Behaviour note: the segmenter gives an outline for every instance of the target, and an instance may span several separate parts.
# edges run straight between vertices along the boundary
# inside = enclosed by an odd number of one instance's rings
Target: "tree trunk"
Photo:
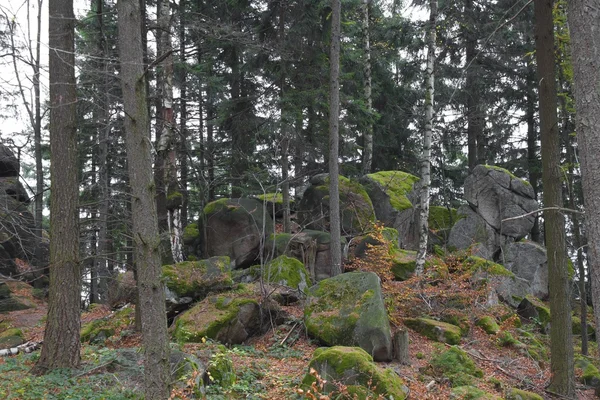
[[[329,127],[329,188],[330,228],[331,242],[330,246],[331,256],[331,268],[332,277],[342,273],[341,241],[340,210],[339,187],[339,162],[338,158],[339,150],[339,94],[340,86],[339,82],[340,60],[341,11],[341,0],[332,0],[332,17],[331,38],[330,61],[330,104]]]
[[[129,175],[131,191],[133,229],[132,233],[135,243],[135,262],[137,266],[139,303],[141,313],[142,341],[144,352],[144,393],[147,400],[163,400],[169,397],[170,377],[169,353],[164,288],[161,277],[160,237],[158,227],[152,166],[151,145],[149,137],[149,123],[141,37],[141,14],[140,5],[137,0],[119,0],[118,5],[118,21],[123,99],[125,115],[125,125]]]
[[[545,226],[545,236],[548,260],[550,304],[551,316],[551,389],[561,395],[571,398],[575,396],[574,366],[570,300],[570,294],[565,237],[565,222],[562,214],[556,210],[549,210],[544,212]],[[552,0],[534,0],[535,14],[536,58],[538,72],[541,146],[542,162],[543,202],[545,207],[562,207],[562,175],[560,169],[560,136],[558,131],[556,83],[552,7]]]
[[[532,186],[536,201],[538,198],[540,176],[538,147],[537,143],[538,137],[535,125],[536,123],[536,102],[537,100],[534,89],[536,82],[535,71],[533,65],[529,65],[527,79],[527,107],[526,111],[527,133],[527,161],[529,180]],[[541,244],[541,235],[539,222],[540,218],[536,215],[531,233],[531,240]]]
[[[429,29],[427,43],[428,48],[427,55],[425,114],[425,129],[423,143],[423,149],[421,165],[420,217],[419,228],[419,247],[416,260],[416,267],[415,272],[417,276],[423,274],[426,257],[429,231],[428,221],[429,213],[429,203],[431,179],[430,168],[431,170],[431,146],[433,131],[433,127],[434,111],[433,107],[434,97],[434,85],[435,81],[434,77],[436,32],[437,10],[437,0],[430,0],[430,10]]]
[[[74,64],[74,27],[73,0],[49,0],[49,38],[50,108],[51,184],[52,184],[51,201],[50,285],[48,307],[48,314],[41,356],[32,372],[39,375],[58,368],[76,368],[80,361],[80,327],[81,275],[79,258],[78,187],[77,164],[76,87]]]
[[[477,55],[477,38],[474,29],[474,23],[473,18],[468,17],[466,22],[464,36],[465,34],[465,61],[467,69],[465,79],[465,88],[467,99],[467,122],[468,162],[469,170],[472,170],[480,161],[482,155],[478,153],[481,146],[479,142],[482,140],[483,132],[483,127],[481,115],[481,108],[479,94],[479,90],[477,82],[478,78],[478,71],[476,59]],[[466,15],[472,14],[473,0],[465,0],[464,10]]]
[[[187,87],[188,85],[187,80],[186,57],[185,46],[186,8],[186,0],[180,0],[179,20],[179,59],[181,72],[180,75],[180,140],[179,154],[180,172],[180,181],[182,200],[180,213],[182,226],[185,227],[188,223],[188,157],[189,155],[187,143],[188,138],[187,123],[188,114],[187,107]]]
[[[598,23],[600,16],[600,0],[587,1],[577,0],[570,0],[568,4],[568,19],[571,36],[571,46],[574,75],[574,91],[576,103],[576,128],[581,167],[585,213],[586,232],[588,239],[588,267],[591,284],[591,289],[596,329],[600,326],[600,160],[598,156],[600,149],[600,94],[597,89],[597,85],[590,82],[600,82],[600,67],[597,56],[599,49],[600,33],[598,29]],[[584,304],[586,299],[581,299]]]
[[[372,169],[373,147],[373,123],[371,119],[373,111],[372,108],[372,81],[371,77],[372,73],[371,68],[371,56],[369,24],[369,4],[371,0],[362,0],[363,16],[363,36],[364,66],[363,64],[365,84],[364,85],[364,93],[365,103],[369,117],[363,138],[363,153],[362,164],[363,174],[369,174]]]

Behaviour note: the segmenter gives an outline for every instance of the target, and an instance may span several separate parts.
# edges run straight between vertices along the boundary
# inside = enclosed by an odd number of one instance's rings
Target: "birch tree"
[[[427,44],[428,48],[427,52],[425,114],[425,130],[424,134],[421,167],[420,215],[419,230],[419,247],[416,260],[416,268],[415,272],[418,276],[423,273],[427,250],[429,228],[428,224],[431,177],[431,146],[433,130],[434,108],[433,110],[434,92],[434,78],[436,30],[437,12],[437,0],[430,0],[429,32],[428,30]]]

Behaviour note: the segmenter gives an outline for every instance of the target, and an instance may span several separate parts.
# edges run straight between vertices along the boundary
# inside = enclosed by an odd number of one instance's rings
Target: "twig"
[[[74,376],[74,378],[80,377],[91,373],[92,372],[107,366],[111,364],[116,360],[114,359],[112,359],[104,363],[89,370],[81,372],[81,373]]]
[[[566,212],[571,213],[579,214],[583,215],[585,213],[584,212],[567,208],[559,207],[546,207],[534,211],[517,216],[504,219],[500,222],[504,222],[519,219],[545,211],[549,211],[553,210]]]
[[[292,328],[288,333],[283,339],[280,344],[281,345],[282,345],[286,342],[288,338],[295,329],[297,327],[298,323],[297,321]]]

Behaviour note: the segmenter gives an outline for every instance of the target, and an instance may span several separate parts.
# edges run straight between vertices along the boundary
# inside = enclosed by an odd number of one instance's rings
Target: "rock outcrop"
[[[305,308],[305,323],[307,331],[312,337],[329,346],[360,346],[377,361],[390,361],[392,356],[392,343],[390,326],[381,290],[380,278],[374,272],[353,272],[339,275],[322,281],[309,290],[307,304]]]
[[[204,210],[206,221],[206,249],[208,257],[219,256],[230,256],[233,268],[245,268],[253,265],[259,256],[261,246],[264,242],[264,238],[269,236],[273,229],[273,223],[271,217],[264,211],[262,202],[255,199],[245,198],[237,199],[222,199],[209,203]]]
[[[375,214],[371,200],[369,196],[361,184],[339,175],[340,218],[342,235],[356,235],[366,231],[375,220]],[[298,204],[298,218],[301,225],[310,229],[329,231],[329,174],[321,174],[311,177],[310,184],[304,192],[302,198]]]
[[[528,293],[544,299],[548,294],[548,275],[545,249],[540,245],[522,240],[530,233],[534,223],[534,217],[532,213],[539,208],[532,187],[525,181],[515,177],[503,168],[478,165],[466,180],[464,197],[468,204],[461,206],[458,210],[459,219],[450,231],[449,246],[458,249],[471,248],[474,255],[503,264],[515,276],[502,276],[495,278],[498,296],[507,303],[516,306]]]

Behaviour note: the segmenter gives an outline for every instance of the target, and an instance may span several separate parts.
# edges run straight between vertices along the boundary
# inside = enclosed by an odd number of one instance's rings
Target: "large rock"
[[[384,223],[385,226],[397,229],[399,233],[399,246],[404,249],[415,250],[418,248],[418,213],[413,205],[418,203],[418,187],[415,187],[419,180],[416,176],[400,171],[383,171],[366,175],[361,180],[361,181],[373,203],[375,214],[378,220]]]
[[[375,220],[375,214],[371,200],[364,187],[359,183],[339,175],[340,216],[342,235],[356,235],[366,231]],[[298,215],[300,224],[311,229],[329,231],[329,174],[320,174],[311,178],[310,183],[298,205]]]
[[[261,312],[258,302],[251,292],[234,292],[208,297],[180,316],[176,320],[173,335],[178,342],[201,342],[206,339],[213,339],[225,344],[240,344],[253,335],[259,332],[261,327]]]
[[[204,299],[209,292],[216,292],[228,290],[232,288],[233,284],[230,267],[230,259],[226,256],[222,256],[198,261],[188,261],[179,263],[172,265],[163,266],[163,279],[165,283],[167,310],[170,314],[177,312],[189,307],[189,304]]]
[[[316,382],[318,387],[321,382],[325,383],[320,394],[332,394],[331,398],[391,398],[397,400],[404,400],[408,394],[408,388],[397,374],[391,369],[385,369],[378,366],[374,363],[372,357],[361,348],[336,346],[329,348],[318,348],[314,353],[309,365],[309,371],[305,376],[302,383],[303,390],[311,391],[311,386]],[[346,388],[349,397],[337,397],[340,386]],[[315,396],[319,397],[319,393],[310,392]]]
[[[332,277],[332,268],[330,247],[331,237],[328,232],[309,230],[305,230],[299,233],[293,234],[282,233],[271,235],[266,242],[267,253],[275,256],[286,255],[297,259],[303,262],[310,275],[311,280],[315,282]],[[342,250],[346,245],[346,239],[341,236],[341,244]]]
[[[307,304],[305,308],[305,323],[308,334],[329,346],[359,346],[369,353],[376,361],[389,361],[392,356],[392,346],[390,326],[381,290],[380,279],[374,272],[353,272],[336,276],[322,281],[309,290]]]
[[[529,215],[525,217],[503,222],[504,219],[520,216],[538,209],[538,205],[531,185],[525,181],[514,176],[504,169],[485,165],[477,165],[467,178],[464,185],[465,199],[489,225],[502,235],[511,237],[518,240],[530,233],[535,221],[535,215]]]
[[[527,241],[521,241],[514,243],[509,243],[504,249],[504,264],[506,268],[512,272],[518,277],[528,282],[528,286],[527,293],[539,298],[543,299],[548,297],[548,279],[547,256],[546,249],[542,246],[533,242]]]
[[[20,168],[18,160],[13,153],[6,145],[0,144],[0,177],[18,177]]]
[[[486,220],[482,217],[468,205],[463,205],[457,210],[458,220],[454,225],[450,233],[448,242],[449,248],[462,249],[471,248],[473,254],[492,261],[503,244],[503,239]]]
[[[206,249],[209,257],[218,256],[229,256],[235,268],[243,268],[251,266],[258,258],[262,242],[273,230],[273,223],[271,217],[264,211],[262,203],[255,199],[242,198],[238,199],[222,199],[209,203],[204,210],[206,221]]]
[[[305,291],[311,284],[309,275],[303,263],[295,258],[282,255],[267,263],[264,267],[262,274],[264,282],[272,283],[285,286],[302,291]]]

